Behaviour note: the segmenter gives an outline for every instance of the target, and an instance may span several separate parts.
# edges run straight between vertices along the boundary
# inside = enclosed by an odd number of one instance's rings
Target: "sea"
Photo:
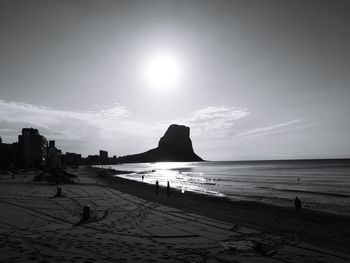
[[[179,189],[183,193],[190,191],[208,195],[221,196],[234,200],[255,201],[278,206],[293,207],[295,196],[302,200],[302,206],[309,209],[338,214],[350,215],[350,159],[330,159],[328,160],[290,160],[268,161],[224,161],[202,162],[169,162],[105,165],[100,167],[133,172],[129,174],[115,175],[131,180],[142,181],[142,175],[144,183],[153,184],[158,180],[160,185],[166,186],[168,181],[171,187]]]

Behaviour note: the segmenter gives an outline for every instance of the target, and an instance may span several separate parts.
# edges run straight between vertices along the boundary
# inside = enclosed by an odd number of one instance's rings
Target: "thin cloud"
[[[248,108],[238,107],[216,107],[212,106],[191,113],[188,117],[179,120],[177,121],[191,127],[191,131],[196,140],[201,142],[201,144],[217,144],[221,142],[230,143],[231,140],[238,138],[251,137],[255,137],[278,133],[288,132],[294,130],[298,130],[308,128],[313,126],[316,124],[303,124],[300,119],[296,119],[263,127],[254,128],[252,129],[244,130],[244,126],[246,125],[246,120],[249,120],[249,112]]]
[[[250,113],[247,108],[237,107],[217,107],[211,106],[206,108],[193,112],[187,117],[177,120],[177,122],[182,123],[190,127],[193,135],[197,137],[201,137],[222,138],[229,136],[233,131],[236,121],[249,115]]]
[[[227,121],[233,121],[243,117],[247,116],[249,113],[247,108],[233,107],[216,107],[212,106],[193,112],[187,119],[187,121],[192,122],[208,121],[218,119],[223,119]]]
[[[234,136],[235,137],[254,137],[271,134],[272,133],[277,133],[289,131],[296,128],[295,125],[300,123],[301,121],[300,119],[296,119],[291,121],[275,124],[270,126],[262,127],[247,131],[241,132]]]
[[[86,153],[99,147],[118,148],[122,149],[127,148],[125,138],[136,137],[146,139],[150,137],[150,133],[144,133],[145,130],[152,130],[151,126],[136,123],[130,120],[130,114],[124,105],[116,104],[112,107],[107,109],[97,109],[93,111],[85,112],[70,111],[58,110],[47,107],[34,105],[20,102],[6,102],[0,99],[0,123],[4,124],[8,127],[13,129],[15,128],[20,132],[19,124],[22,127],[34,127],[39,129],[41,133],[49,138],[57,139],[63,147],[67,147],[63,151],[78,151],[82,149]],[[3,133],[4,139],[9,141],[15,138],[7,133]]]
[[[49,130],[57,130],[67,138],[72,138],[70,139],[78,138],[82,136],[91,129],[94,130],[102,128],[124,119],[130,114],[123,105],[115,104],[113,108],[109,109],[104,109],[97,111],[85,112],[81,112],[57,110],[48,107],[35,105],[19,102],[7,102],[0,100],[0,121],[2,121],[31,124],[36,126],[43,127]]]

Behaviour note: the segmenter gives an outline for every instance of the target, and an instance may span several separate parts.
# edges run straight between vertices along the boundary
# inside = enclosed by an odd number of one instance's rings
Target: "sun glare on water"
[[[152,87],[160,89],[167,89],[176,86],[180,80],[181,70],[179,62],[175,56],[168,54],[158,54],[148,60],[144,72],[145,77],[148,84]]]

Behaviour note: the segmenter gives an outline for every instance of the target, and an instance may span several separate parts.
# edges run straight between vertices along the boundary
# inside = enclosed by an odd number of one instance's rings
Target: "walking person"
[[[170,194],[170,184],[168,180],[167,182],[167,195],[169,198]]]
[[[156,185],[155,194],[158,195],[159,191],[159,183],[157,179],[156,181]]]

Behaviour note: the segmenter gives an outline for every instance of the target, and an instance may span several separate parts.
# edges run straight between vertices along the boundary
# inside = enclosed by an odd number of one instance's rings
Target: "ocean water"
[[[303,207],[326,212],[350,215],[350,160],[295,160],[291,161],[266,161],[202,162],[171,162],[126,164],[99,166],[106,168],[110,167],[117,170],[133,171],[134,173],[117,176],[141,182],[143,174],[145,183],[154,184],[157,179],[161,185],[165,186],[169,180],[171,187],[180,189],[184,192],[192,191],[210,195],[224,196],[233,200],[244,200],[261,202],[281,206],[293,207],[296,195],[303,203]]]

